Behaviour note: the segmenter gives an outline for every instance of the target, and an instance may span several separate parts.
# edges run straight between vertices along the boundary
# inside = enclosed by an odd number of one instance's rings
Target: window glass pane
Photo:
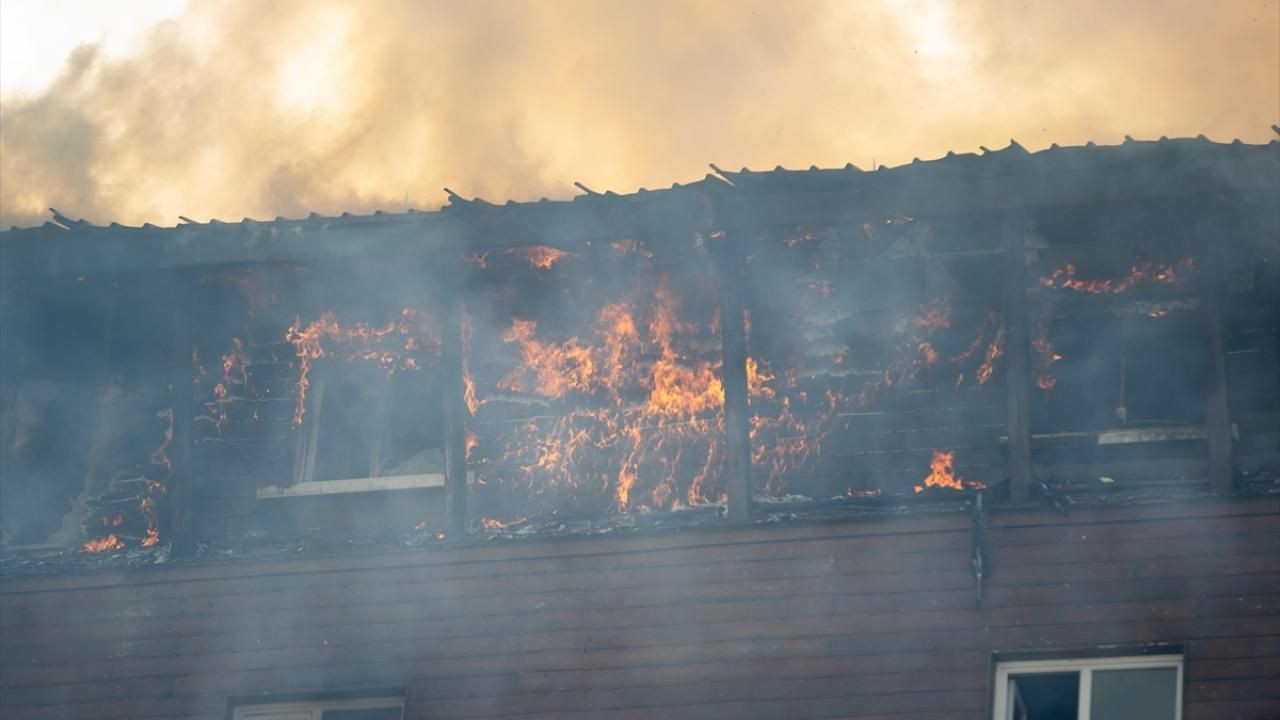
[[[1174,720],[1176,716],[1176,695],[1177,671],[1174,667],[1156,669],[1100,670],[1093,672],[1091,708],[1093,720]]]
[[[1011,692],[1018,700],[1011,699],[1011,704],[1014,708],[1014,719],[1022,720],[1076,720],[1078,712],[1079,672],[1067,672],[1065,673],[1047,673],[1015,675],[1011,677]]]

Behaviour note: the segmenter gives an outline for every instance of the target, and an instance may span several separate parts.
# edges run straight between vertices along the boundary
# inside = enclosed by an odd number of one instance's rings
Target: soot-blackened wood
[[[1229,407],[1222,309],[1227,260],[1224,254],[1229,246],[1222,234],[1230,232],[1229,214],[1215,203],[1206,210],[1197,226],[1197,238],[1199,246],[1205,248],[1203,304],[1208,336],[1208,350],[1210,354],[1208,392],[1206,412],[1206,429],[1210,482],[1214,492],[1227,493],[1233,489],[1233,471],[1231,421]]]
[[[1032,481],[1031,455],[1029,342],[1026,307],[1025,264],[1025,219],[1016,215],[1003,218],[1001,229],[1006,263],[1006,281],[1004,309],[1007,402],[1008,450],[1008,471],[1010,482],[1010,497],[1013,503],[1025,502],[1029,498]]]
[[[166,491],[169,497],[168,530],[172,554],[177,557],[190,555],[194,549],[191,511],[194,480],[191,463],[194,415],[193,360],[193,288],[196,280],[191,271],[176,271],[170,274],[171,290],[172,344],[170,366],[170,382],[172,397],[172,435],[168,454],[170,470]]]
[[[468,413],[465,403],[465,382],[463,360],[462,306],[458,296],[460,291],[456,279],[461,277],[461,270],[455,268],[452,282],[442,280],[438,295],[441,318],[442,385],[444,412],[447,533],[457,539],[465,533],[467,520],[467,496],[466,425]],[[440,279],[450,270],[444,269],[436,274]]]
[[[737,239],[727,233],[712,238],[712,249],[718,269],[723,365],[723,384],[725,396],[725,425],[727,438],[726,487],[729,519],[734,522],[746,522],[750,519],[752,502],[751,459],[747,375],[747,341],[745,321],[745,274],[743,251]]]

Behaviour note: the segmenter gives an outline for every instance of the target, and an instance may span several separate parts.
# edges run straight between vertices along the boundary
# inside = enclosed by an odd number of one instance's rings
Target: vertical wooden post
[[[1226,357],[1224,339],[1223,306],[1228,258],[1224,257],[1225,250],[1209,250],[1205,255],[1202,299],[1210,352],[1209,377],[1206,415],[1206,432],[1210,483],[1214,492],[1230,493],[1234,486],[1232,437],[1226,372]],[[1230,220],[1220,206],[1216,202],[1206,209],[1197,229],[1198,248],[1227,248],[1230,244],[1222,241],[1221,234],[1230,230]]]
[[[728,517],[734,523],[745,523],[750,520],[752,504],[751,458],[747,369],[747,340],[745,322],[745,270],[742,249],[732,236],[727,235],[713,239],[712,253],[718,265],[720,310],[722,338],[722,379],[725,396],[725,427],[727,439],[727,470]]]
[[[465,534],[467,519],[467,490],[466,432],[467,412],[464,399],[465,387],[461,315],[460,286],[456,283],[447,283],[440,288],[439,303],[441,318],[442,386],[445,433],[444,443],[447,534],[454,538],[460,538]]]
[[[166,488],[169,503],[168,526],[171,554],[176,557],[190,556],[194,551],[194,534],[191,512],[195,480],[191,465],[194,412],[193,363],[193,295],[194,279],[189,272],[175,270],[171,277],[171,326],[172,342],[169,383],[171,387],[172,437],[168,453],[171,469]]]
[[[1025,274],[1025,219],[1017,215],[1005,217],[1001,225],[1006,266],[1006,282],[1004,302],[1005,362],[1007,397],[1008,472],[1010,481],[1010,497],[1012,502],[1020,503],[1028,501],[1033,478],[1031,463],[1030,376],[1028,324],[1027,320]]]

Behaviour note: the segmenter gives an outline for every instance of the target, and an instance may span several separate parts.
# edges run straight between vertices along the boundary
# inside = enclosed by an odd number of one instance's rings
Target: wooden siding
[[[490,718],[983,718],[988,711],[992,652],[1166,641],[1186,646],[1186,720],[1280,717],[1280,500],[1229,500],[1048,512],[998,512],[991,518],[989,576],[979,610],[969,569],[970,520],[965,514],[905,517],[837,524],[756,526],[642,536],[552,539],[370,554],[210,563],[34,578],[6,578],[0,591],[3,646],[0,671],[0,715],[6,718],[224,718],[229,697],[402,686],[408,694],[408,718]]]

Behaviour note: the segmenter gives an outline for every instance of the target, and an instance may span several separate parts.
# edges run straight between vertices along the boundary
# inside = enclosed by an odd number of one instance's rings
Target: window
[[[345,364],[323,364],[314,370],[302,425],[298,430],[292,486],[259,488],[258,497],[263,498],[436,487],[444,485],[443,431],[438,388],[432,375],[404,370],[390,375],[376,365]]]
[[[300,702],[280,702],[264,704],[238,705],[233,711],[232,720],[403,720],[403,698],[363,698],[358,699]]]
[[[997,666],[993,720],[1181,720],[1182,676],[1183,661],[1180,655],[1146,656],[1002,662]]]

